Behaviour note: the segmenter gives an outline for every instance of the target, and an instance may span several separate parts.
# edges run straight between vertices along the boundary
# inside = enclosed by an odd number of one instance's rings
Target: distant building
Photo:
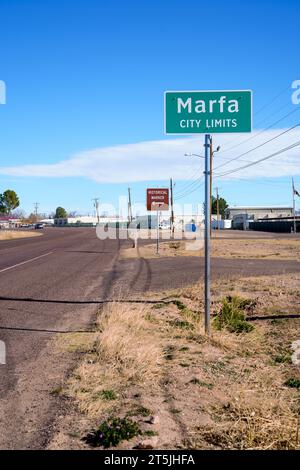
[[[43,219],[38,222],[40,223],[44,223],[42,224],[50,226],[54,225],[54,219]]]
[[[293,208],[286,206],[233,206],[225,209],[225,218],[228,219],[234,220],[237,218],[245,220],[269,219],[270,218],[280,218],[291,217],[293,214]]]
[[[7,215],[4,215],[0,216],[0,229],[8,229],[20,227],[21,223],[20,219],[17,219],[12,216]]]
[[[98,218],[93,216],[78,216],[78,217],[56,218],[54,218],[54,225],[57,226],[82,226],[96,226],[98,222]],[[119,222],[123,222],[125,221],[118,216],[112,217],[107,216],[109,217],[100,217],[99,221],[101,225],[102,224],[113,224]]]

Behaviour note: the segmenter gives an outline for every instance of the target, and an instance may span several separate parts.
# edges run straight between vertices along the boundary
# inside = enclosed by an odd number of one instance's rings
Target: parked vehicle
[[[35,227],[33,227],[37,230],[40,229],[44,229],[44,225],[41,223],[35,224]]]

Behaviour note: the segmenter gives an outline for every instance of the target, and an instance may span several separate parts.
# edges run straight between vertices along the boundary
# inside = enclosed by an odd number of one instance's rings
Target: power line
[[[271,185],[279,187],[282,185],[286,185],[291,183],[287,181],[279,181],[277,182],[273,181],[269,181],[264,179],[264,181],[257,181],[254,177],[252,178],[244,178],[235,176],[231,178],[228,178],[228,181],[236,181],[234,180],[242,181],[246,183],[256,184],[267,185]]]
[[[272,154],[255,161],[246,165],[234,169],[221,174],[217,174],[216,176],[221,177],[231,174],[244,169],[248,168],[257,164],[263,161],[267,160],[283,153],[294,148],[298,147],[300,144],[300,140],[293,144]]]
[[[193,187],[194,185],[199,183],[203,177],[204,176],[201,176],[190,182],[186,185],[185,189],[182,190],[176,193],[176,197],[180,196],[185,193],[189,191],[189,189]],[[199,170],[198,173],[199,175]]]
[[[290,90],[290,85],[289,85],[286,87],[277,94],[271,101],[264,105],[257,111],[253,114],[256,115],[261,113],[261,112],[272,104],[281,96],[288,90]]]
[[[201,177],[197,183],[197,184],[192,190],[185,192],[187,193],[182,194],[178,197],[175,198],[176,201],[181,199],[191,194],[200,188],[204,184],[203,177]],[[195,180],[194,184],[196,182]]]
[[[300,108],[298,107],[294,107],[296,108],[292,110],[284,116],[279,119],[264,129],[258,132],[246,139],[245,139],[231,147],[227,148],[228,149],[223,150],[223,153],[230,151],[236,148],[244,143],[248,142],[254,139],[265,132],[278,124],[291,115],[298,111],[299,111]]]
[[[191,187],[197,183],[203,178],[201,177],[196,179],[192,181],[187,181],[184,183],[180,183],[182,184],[176,182],[176,187],[175,184],[173,186],[176,188],[174,192],[176,193],[176,199],[184,193],[186,193],[189,189]],[[192,176],[192,177],[197,175],[198,173],[199,175],[199,168],[197,168],[197,169]],[[242,161],[247,163],[251,163],[251,161],[249,160],[244,160],[244,159],[240,161]],[[178,189],[178,185],[179,187],[179,192]],[[228,159],[229,161],[229,158],[225,158]],[[224,157],[219,157],[222,158]]]
[[[181,183],[176,181],[174,184],[175,193],[179,188],[179,192],[181,192],[186,189],[184,188],[188,186],[191,184],[191,180],[193,180],[199,173],[199,168],[198,166],[196,170],[194,169],[193,173],[188,177],[185,179],[188,180]]]
[[[291,106],[291,103],[289,102],[287,103],[286,103],[278,109],[276,111],[272,112],[272,114],[267,116],[255,123],[256,128],[257,127],[259,126],[270,118],[279,113],[283,110]]]
[[[297,123],[297,124],[282,132],[264,142],[249,150],[243,153],[238,156],[233,158],[229,161],[222,164],[217,167],[216,169],[218,169],[229,164],[230,163],[237,160],[246,155],[247,155],[257,149],[260,148],[270,142],[273,141],[278,138],[294,129],[300,125],[300,123]]]
[[[271,105],[283,94],[288,90],[290,90],[290,85],[286,87],[268,102],[264,105],[257,111],[253,115],[256,116],[262,112],[265,109]],[[225,151],[223,145],[223,151],[226,152],[230,150],[231,149],[226,149],[226,145],[231,145],[231,143],[235,142],[235,139],[231,139],[225,146]],[[285,105],[279,108],[275,113],[276,114],[287,107],[286,103]],[[271,116],[266,116],[268,117],[264,118],[255,125],[259,125],[270,117]],[[243,143],[244,139],[240,142],[240,144],[239,145]],[[290,105],[290,103],[287,104]],[[272,115],[274,114],[273,112]]]

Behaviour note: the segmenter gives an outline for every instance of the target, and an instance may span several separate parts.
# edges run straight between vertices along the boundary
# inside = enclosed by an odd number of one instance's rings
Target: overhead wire
[[[250,167],[260,163],[283,153],[287,151],[297,147],[300,146],[300,140],[280,150],[260,159],[253,162],[234,169],[220,174],[216,174],[215,176],[222,177],[236,172]]]
[[[273,141],[285,134],[293,130],[300,125],[300,122],[276,135],[253,148],[241,154],[218,166],[214,169],[216,170],[222,167],[227,165],[232,162],[238,160],[242,157],[249,154],[256,150]]]

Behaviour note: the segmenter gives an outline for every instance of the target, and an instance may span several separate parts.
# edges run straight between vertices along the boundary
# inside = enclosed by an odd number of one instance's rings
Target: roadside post
[[[205,331],[207,335],[210,335],[210,306],[211,302],[210,295],[210,250],[211,228],[211,195],[211,169],[210,146],[211,148],[210,140],[211,138],[209,134],[205,134],[205,139],[205,196],[205,261],[204,285],[205,307]]]
[[[157,212],[157,233],[156,250],[156,255],[159,256],[159,205],[158,203]]]
[[[165,134],[170,135],[195,134],[205,134],[205,169],[204,173],[205,181],[205,249],[204,278],[205,324],[205,333],[210,336],[210,315],[211,297],[210,280],[211,276],[210,261],[210,238],[211,216],[211,189],[212,185],[211,176],[211,134],[220,133],[247,133],[252,131],[252,90],[229,90],[227,91],[166,91],[164,97],[164,118]]]
[[[156,255],[159,255],[159,225],[160,221],[159,212],[162,211],[169,211],[169,188],[147,188],[147,211],[156,211],[157,215],[156,241]]]

